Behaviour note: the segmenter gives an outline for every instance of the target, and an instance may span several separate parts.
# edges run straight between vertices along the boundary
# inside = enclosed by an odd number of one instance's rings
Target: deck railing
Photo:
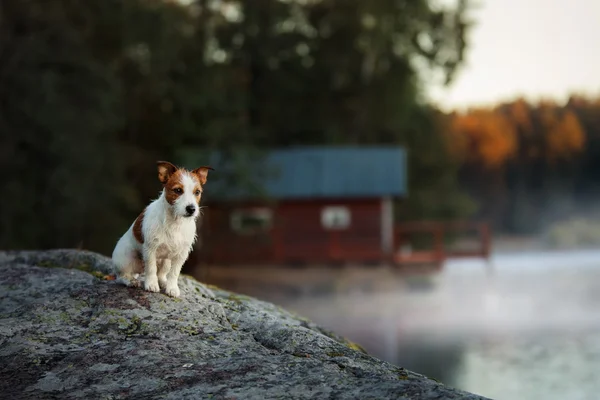
[[[491,248],[491,234],[489,224],[482,222],[471,222],[461,221],[459,222],[413,222],[397,224],[394,231],[394,247],[395,251],[392,257],[392,261],[397,264],[442,263],[448,259],[455,258],[478,258],[489,259]],[[474,248],[468,249],[454,249],[448,246],[453,242],[460,242],[461,234],[463,239],[466,233],[475,233],[476,237],[470,239],[474,244]],[[421,245],[426,244],[430,248],[423,249],[413,245],[420,240],[413,238],[417,235],[421,236]],[[424,236],[429,239],[422,240]]]

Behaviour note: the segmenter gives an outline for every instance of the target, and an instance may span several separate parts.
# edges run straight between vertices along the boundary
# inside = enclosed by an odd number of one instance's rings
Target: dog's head
[[[199,206],[203,190],[203,187],[207,180],[208,171],[214,169],[208,166],[203,166],[191,171],[178,167],[166,161],[158,161],[157,164],[159,181],[163,184],[165,199],[173,211],[175,216],[191,218],[196,218],[199,214],[200,210]]]

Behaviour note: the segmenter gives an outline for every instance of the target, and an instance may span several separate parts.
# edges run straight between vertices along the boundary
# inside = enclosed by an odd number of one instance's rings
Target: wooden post
[[[398,262],[397,255],[396,257],[396,252],[399,251],[402,242],[401,237],[401,230],[398,225],[395,225],[393,231],[392,247],[393,251],[391,252],[389,260],[392,265],[396,265]]]
[[[382,258],[386,260],[390,259],[393,255],[393,251],[396,249],[394,243],[394,222],[393,205],[391,197],[384,197],[381,201],[381,249],[383,257]]]

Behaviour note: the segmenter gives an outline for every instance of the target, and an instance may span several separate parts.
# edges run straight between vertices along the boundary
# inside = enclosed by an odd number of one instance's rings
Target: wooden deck
[[[398,250],[393,254],[391,263],[400,267],[410,265],[433,264],[438,270],[447,259],[463,258],[479,258],[488,260],[491,252],[491,233],[488,223],[456,222],[443,223],[439,222],[416,222],[396,225],[394,235],[394,249]]]

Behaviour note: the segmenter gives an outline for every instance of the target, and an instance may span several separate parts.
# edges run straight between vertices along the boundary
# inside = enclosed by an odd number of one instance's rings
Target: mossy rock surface
[[[0,252],[0,394],[6,399],[130,399],[320,399],[483,399],[478,396],[453,389],[420,375],[370,357],[358,346],[302,318],[269,303],[204,285],[188,277],[180,277],[181,299],[173,299],[163,295],[125,287],[107,278],[113,272],[110,259],[94,253],[74,250],[57,250],[41,252]]]

